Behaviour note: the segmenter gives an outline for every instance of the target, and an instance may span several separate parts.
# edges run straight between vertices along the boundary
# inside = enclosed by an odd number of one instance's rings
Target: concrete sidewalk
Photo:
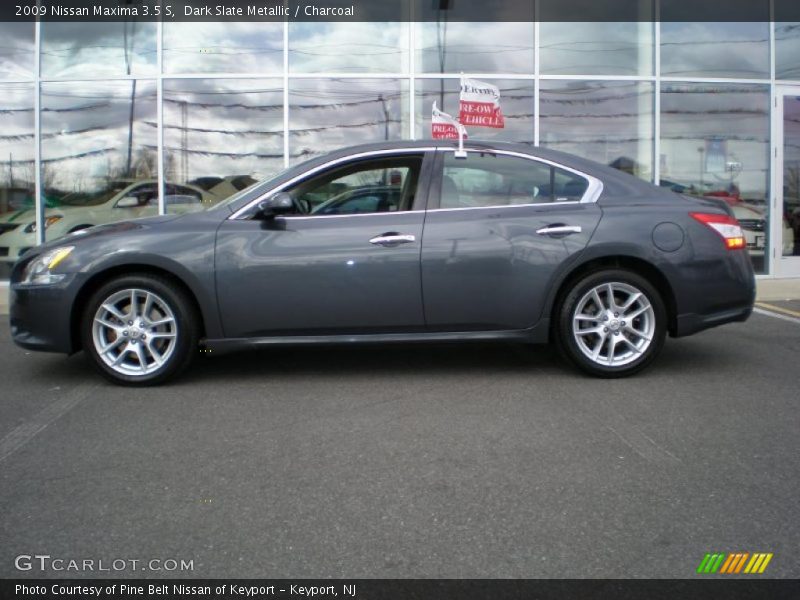
[[[771,301],[800,300],[800,278],[793,279],[762,279],[758,281],[757,301]],[[0,315],[8,315],[8,287],[4,284],[0,284]]]
[[[771,301],[794,300],[800,299],[800,278],[794,278],[792,279],[764,279],[758,281],[757,301]]]

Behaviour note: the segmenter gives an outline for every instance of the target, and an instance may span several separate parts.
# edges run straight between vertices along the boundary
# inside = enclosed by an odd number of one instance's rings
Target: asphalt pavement
[[[800,465],[799,320],[755,314],[747,323],[725,326],[687,339],[669,340],[658,362],[644,374],[625,380],[595,380],[564,366],[552,348],[509,345],[461,345],[291,348],[200,358],[190,372],[171,386],[142,389],[119,388],[101,380],[82,357],[29,353],[12,345],[6,323],[0,332],[0,577],[70,576],[354,578],[467,577],[692,577],[706,552],[773,552],[765,577],[800,577]],[[19,556],[47,555],[64,569],[77,559],[126,566],[116,571],[38,569],[19,571]],[[172,570],[169,560],[191,562],[191,568]]]

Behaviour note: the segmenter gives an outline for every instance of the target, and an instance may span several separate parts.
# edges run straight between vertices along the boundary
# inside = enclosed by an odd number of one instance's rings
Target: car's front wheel
[[[126,385],[150,385],[160,383],[184,370],[193,358],[198,342],[196,310],[186,294],[167,279],[147,274],[118,277],[104,284],[93,294],[85,308],[81,328],[83,348],[99,371],[113,382]]]
[[[559,308],[556,326],[559,347],[568,359],[584,371],[599,377],[620,377],[630,375],[642,369],[652,362],[663,346],[667,325],[667,318],[664,303],[658,291],[648,280],[634,272],[618,269],[610,269],[589,274],[574,283],[563,298]]]

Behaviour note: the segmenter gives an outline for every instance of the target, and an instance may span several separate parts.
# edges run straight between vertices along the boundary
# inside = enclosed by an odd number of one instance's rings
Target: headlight
[[[26,267],[23,273],[22,283],[43,285],[56,283],[64,279],[65,275],[50,272],[73,251],[74,246],[63,246],[46,252],[31,261]]]
[[[64,217],[60,215],[52,215],[46,217],[44,223],[45,230],[51,225],[55,223]],[[24,230],[25,233],[35,233],[37,229],[36,223],[34,222],[28,225]]]

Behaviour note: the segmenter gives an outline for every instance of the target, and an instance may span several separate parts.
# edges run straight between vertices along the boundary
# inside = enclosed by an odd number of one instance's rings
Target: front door
[[[433,186],[423,235],[422,274],[426,321],[429,329],[438,331],[517,330],[530,328],[538,322],[556,269],[576,253],[584,249],[601,217],[601,210],[594,201],[600,185],[597,180],[547,162],[502,151],[469,151],[467,158],[455,158],[453,150],[441,150],[436,165],[437,184]]]
[[[775,132],[776,144],[775,154],[776,158],[774,196],[774,216],[771,227],[773,265],[772,273],[778,277],[800,277],[800,87],[778,88],[775,101],[775,116],[777,127]]]
[[[265,219],[226,220],[218,230],[216,253],[217,294],[226,338],[300,335],[400,333],[424,330],[420,273],[420,254],[424,211],[420,209],[427,180],[423,173],[424,154],[415,152],[396,156],[360,159],[338,165],[286,189],[296,204],[296,213]]]

